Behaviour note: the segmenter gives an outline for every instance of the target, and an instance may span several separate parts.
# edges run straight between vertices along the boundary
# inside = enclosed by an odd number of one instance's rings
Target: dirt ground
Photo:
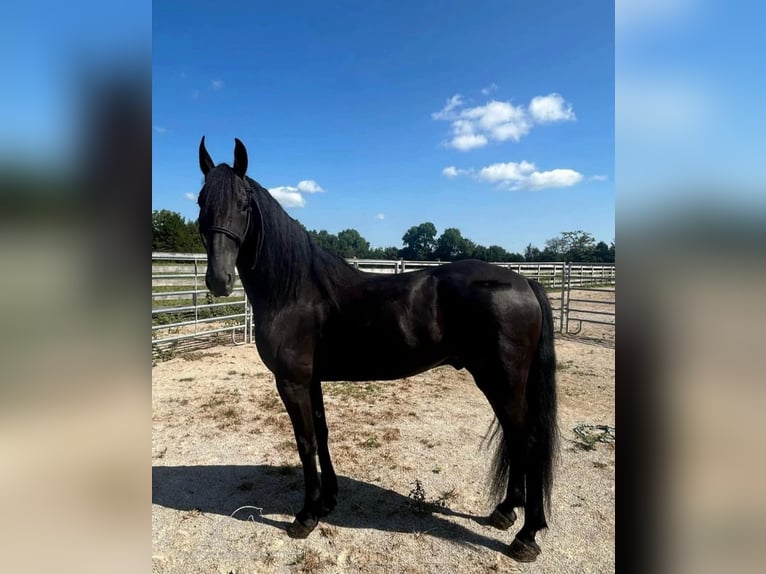
[[[549,530],[537,536],[543,552],[534,564],[519,564],[503,554],[524,517],[505,533],[484,525],[484,517],[494,508],[486,489],[490,452],[480,446],[492,419],[490,407],[468,373],[444,366],[418,376],[390,382],[324,383],[331,452],[339,478],[339,505],[306,540],[290,540],[283,530],[302,503],[303,481],[291,426],[276,391],[273,376],[260,361],[254,345],[222,346],[177,357],[153,366],[153,572],[271,573],[288,572],[336,573],[505,572],[605,573],[614,571],[614,443],[596,443],[592,449],[585,448],[572,430],[580,423],[614,425],[614,345],[567,337],[557,339],[561,445]]]

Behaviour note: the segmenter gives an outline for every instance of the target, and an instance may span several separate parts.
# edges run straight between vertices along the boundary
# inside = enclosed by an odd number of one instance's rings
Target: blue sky
[[[214,161],[232,163],[234,137],[241,138],[249,151],[249,174],[281,199],[291,214],[309,228],[334,232],[354,227],[374,246],[401,245],[401,235],[412,225],[431,220],[439,230],[457,226],[465,236],[483,245],[498,244],[517,252],[530,242],[539,246],[562,231],[582,229],[609,243],[614,237],[614,10],[611,2],[528,1],[436,2],[241,2],[155,1],[153,7],[153,209],[172,209],[193,220],[197,215],[196,199],[201,183],[196,150],[203,133]]]

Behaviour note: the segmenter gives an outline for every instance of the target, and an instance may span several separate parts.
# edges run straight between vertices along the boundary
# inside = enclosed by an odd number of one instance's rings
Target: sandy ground
[[[331,451],[339,478],[339,505],[305,541],[289,539],[283,530],[302,503],[303,483],[291,426],[277,394],[273,377],[261,362],[253,345],[217,347],[177,357],[153,366],[153,572],[182,572],[263,573],[296,572],[338,573],[501,572],[601,573],[614,571],[614,444],[597,443],[592,451],[579,446],[573,428],[580,423],[614,425],[614,344],[596,344],[591,340],[560,338],[557,342],[562,443],[549,530],[537,536],[543,552],[534,564],[519,564],[503,554],[522,521],[504,533],[483,524],[493,505],[485,493],[490,453],[480,446],[492,419],[490,407],[468,373],[445,366],[415,377],[389,382],[324,384]],[[416,480],[420,485],[421,504],[416,501]]]

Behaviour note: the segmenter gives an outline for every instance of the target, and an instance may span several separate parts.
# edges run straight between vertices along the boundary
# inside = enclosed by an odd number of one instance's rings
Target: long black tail
[[[542,468],[543,497],[546,509],[550,514],[551,491],[553,483],[553,477],[558,450],[559,433],[557,421],[556,360],[554,341],[554,326],[551,306],[543,286],[535,280],[527,279],[540,304],[542,312],[542,328],[541,337],[533,361],[528,381],[526,394],[529,429],[528,467]]]
[[[544,503],[549,513],[555,463],[557,456],[559,435],[557,421],[556,376],[556,360],[554,342],[554,329],[552,309],[543,286],[533,279],[527,279],[540,305],[542,312],[542,332],[531,366],[526,388],[528,431],[528,443],[527,468],[542,468],[542,478]],[[492,458],[490,480],[490,493],[497,500],[502,499],[506,492],[512,460],[502,428],[496,417],[485,438],[485,444],[494,444],[494,454]]]

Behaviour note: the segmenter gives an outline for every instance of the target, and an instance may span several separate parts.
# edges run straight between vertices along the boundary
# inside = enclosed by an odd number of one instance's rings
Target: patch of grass
[[[152,361],[152,366],[156,366],[160,362],[168,361],[176,357],[177,349],[177,342],[173,342],[164,348],[155,348],[154,351]]]
[[[336,536],[337,532],[335,528],[325,525],[319,525],[319,532],[322,537],[332,540]]]
[[[382,445],[376,435],[371,435],[373,436],[368,437],[365,441],[361,442],[360,445],[365,448],[378,448]]]
[[[229,375],[235,375],[239,373],[235,370],[230,370],[226,373]]]
[[[425,490],[420,480],[416,479],[413,487],[408,495],[408,499],[407,503],[409,507],[414,513],[422,515],[430,514],[441,508],[447,508],[447,499],[443,496],[433,500],[428,500]],[[454,490],[444,494],[453,494]]]
[[[275,394],[272,394],[258,401],[258,408],[265,411],[283,411],[283,405],[281,400],[279,396]]]
[[[206,409],[214,409],[225,404],[237,404],[240,400],[240,392],[236,389],[232,390],[226,389],[218,389],[214,391],[212,396],[206,402],[201,405],[201,408]]]
[[[191,510],[186,512],[181,515],[181,520],[186,520],[197,517],[203,515],[202,509],[198,508],[194,508]]]
[[[209,398],[207,402],[203,403],[201,406],[202,409],[215,409],[215,408],[225,404],[226,400],[221,396],[214,396]]]
[[[442,506],[444,507],[448,506],[448,502],[457,498],[457,492],[455,488],[451,489],[451,490],[443,492],[437,500],[437,502],[444,503]]]
[[[431,449],[435,447],[439,443],[428,440],[424,438],[420,440],[420,443],[424,445],[428,448]]]
[[[281,414],[271,415],[262,420],[265,424],[269,425],[279,432],[286,433],[292,430],[292,424],[289,417],[286,413],[279,413]]]
[[[385,430],[382,437],[384,441],[389,442],[401,439],[401,431],[397,428],[390,428]]]
[[[276,449],[284,451],[292,451],[297,449],[296,443],[292,440],[286,439],[276,445]]]
[[[239,426],[241,423],[241,411],[238,407],[231,406],[218,410],[214,417],[218,422],[218,429],[224,429],[233,426]]]
[[[304,549],[298,554],[292,562],[287,565],[292,566],[296,566],[297,572],[304,574],[313,574],[318,573],[322,565],[321,558],[318,552],[312,549]]]
[[[565,371],[573,367],[574,365],[574,361],[570,360],[565,360],[567,361],[558,361],[556,365],[556,369],[559,371]]]
[[[332,383],[326,383],[323,387],[326,394],[344,399],[366,400],[372,402],[374,402],[376,396],[382,392],[382,388],[378,384],[371,383],[334,382]]]
[[[599,442],[605,443],[613,447],[615,440],[615,429],[608,425],[594,425],[582,423],[576,426],[573,431],[577,438],[574,442],[576,446],[583,450],[594,450]]]
[[[185,353],[181,355],[181,358],[186,361],[195,361],[202,360],[206,355],[204,353],[197,351],[190,351],[192,352]]]

